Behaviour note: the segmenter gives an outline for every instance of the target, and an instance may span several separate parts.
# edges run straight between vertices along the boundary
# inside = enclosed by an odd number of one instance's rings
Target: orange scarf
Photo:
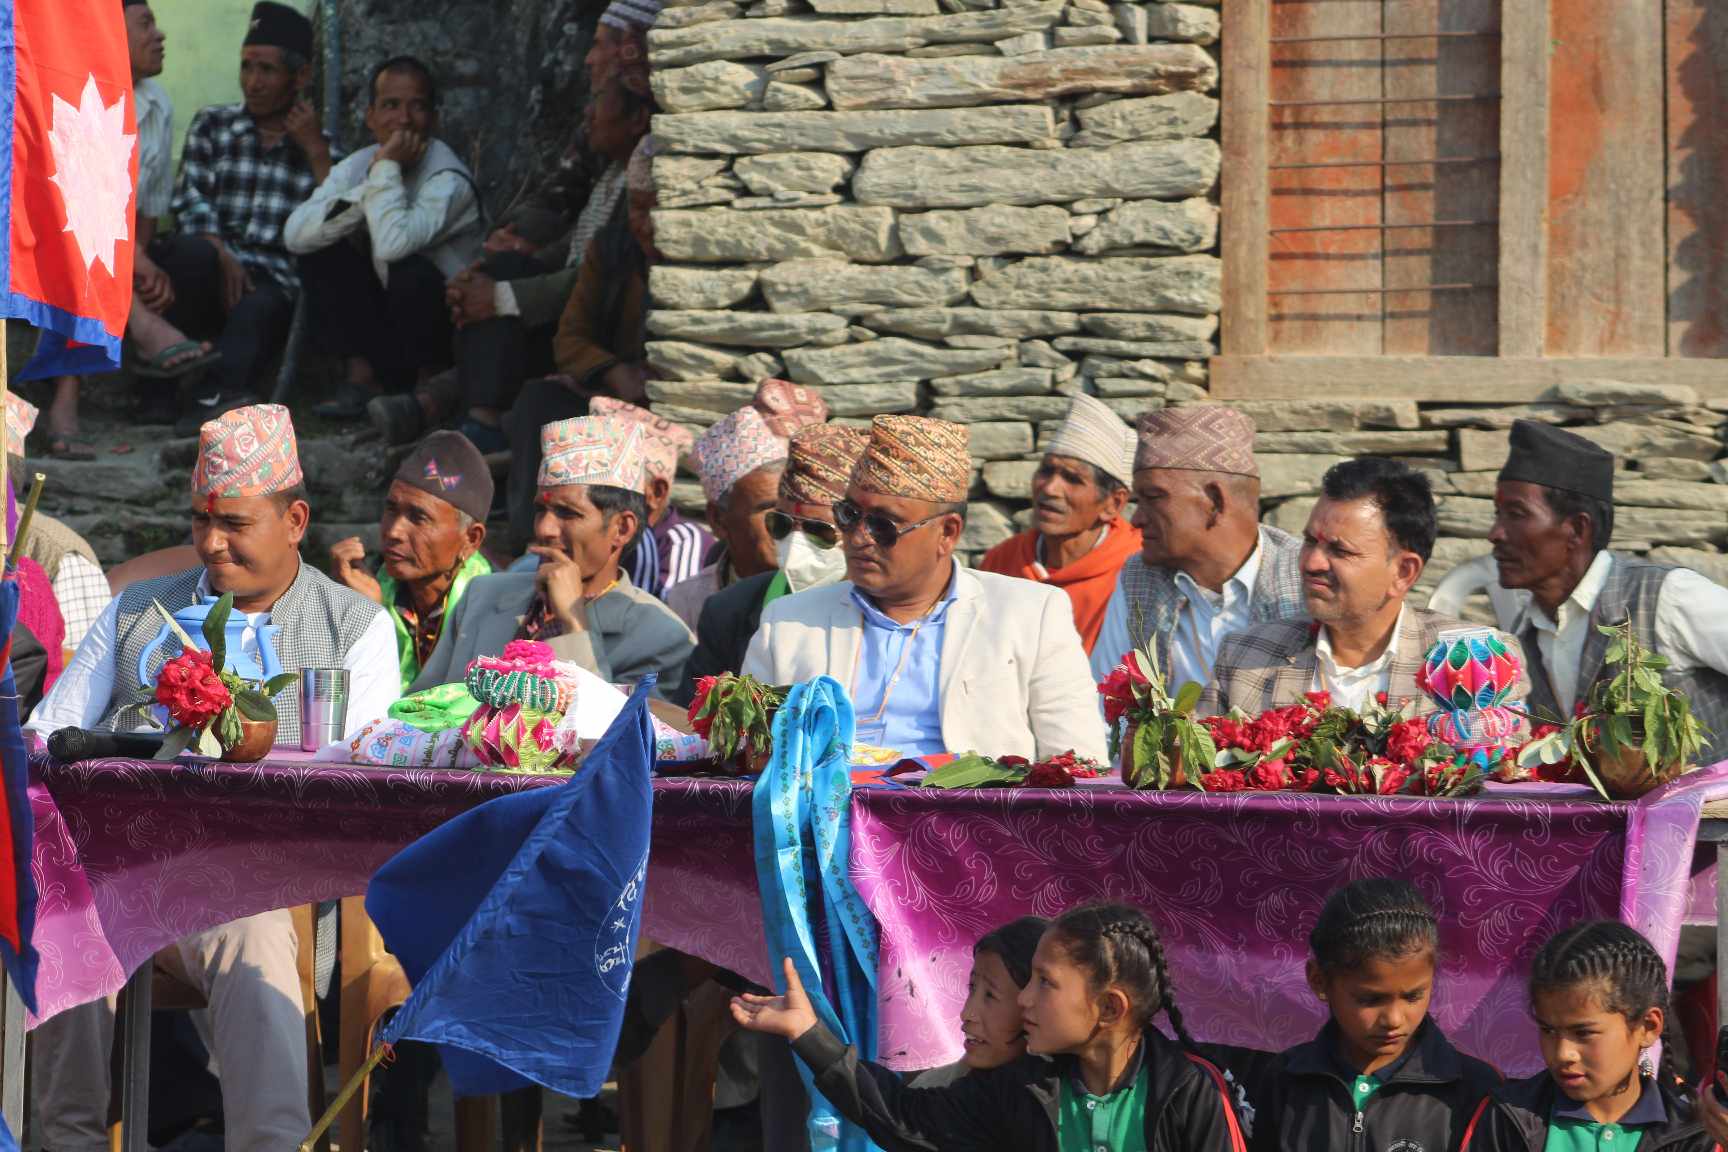
[[[1072,603],[1076,627],[1089,656],[1098,639],[1109,599],[1114,590],[1119,572],[1126,560],[1141,551],[1140,531],[1124,520],[1114,521],[1108,534],[1092,551],[1066,567],[1041,574],[1037,564],[1037,531],[1029,530],[1008,539],[986,553],[977,566],[980,570],[1047,583],[1065,590]]]

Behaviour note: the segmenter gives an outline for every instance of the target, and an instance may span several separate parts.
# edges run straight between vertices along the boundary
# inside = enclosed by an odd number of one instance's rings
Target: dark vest
[[[295,672],[308,667],[339,667],[382,607],[331,580],[304,562],[294,582],[271,608],[270,621],[280,629],[276,647],[283,670]],[[151,603],[155,600],[171,613],[192,603],[204,570],[196,569],[134,584],[121,591],[118,598],[115,643],[116,661],[112,700],[97,727],[118,731],[134,731],[149,727],[144,708],[130,703],[136,695],[139,658],[164,625]],[[274,699],[278,714],[277,744],[299,743],[299,690],[291,688]],[[147,670],[152,681],[162,665],[181,651],[172,635],[153,653]]]
[[[1582,650],[1577,681],[1579,699],[1584,699],[1596,683],[1612,679],[1616,670],[1603,662],[1609,638],[1598,630],[1598,625],[1616,625],[1630,619],[1640,644],[1660,654],[1656,633],[1656,620],[1663,582],[1674,566],[1657,564],[1629,554],[1614,552],[1609,575],[1590,615],[1588,635]],[[1710,668],[1701,666],[1683,671],[1669,670],[1662,675],[1666,685],[1688,697],[1692,710],[1709,732],[1698,763],[1708,765],[1728,753],[1728,677]],[[1527,622],[1520,636],[1527,658],[1532,661],[1530,705],[1533,714],[1541,718],[1563,717],[1548,670],[1543,664],[1535,624]]]

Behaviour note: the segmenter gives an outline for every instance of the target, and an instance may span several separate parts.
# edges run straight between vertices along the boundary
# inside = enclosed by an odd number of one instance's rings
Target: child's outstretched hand
[[[787,991],[781,996],[740,995],[731,1001],[732,1014],[739,1025],[747,1029],[780,1036],[789,1041],[797,1039],[816,1024],[817,1020],[791,958],[785,957],[783,963]]]

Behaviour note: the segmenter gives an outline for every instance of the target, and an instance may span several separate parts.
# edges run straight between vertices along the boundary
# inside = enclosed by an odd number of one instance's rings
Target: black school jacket
[[[1202,1045],[1202,1053],[1222,1065],[1241,1086],[1248,1104],[1240,1108],[1252,1152],[1458,1152],[1471,1120],[1480,1116],[1501,1078],[1491,1065],[1459,1053],[1430,1018],[1420,1026],[1408,1049],[1363,1111],[1355,1107],[1352,1077],[1346,1077],[1333,1053],[1337,1052],[1335,1024],[1329,1022],[1315,1039],[1275,1054],[1248,1049]]]
[[[1468,1152],[1543,1152],[1548,1130],[1548,1120],[1559,1092],[1551,1077],[1544,1071],[1530,1078],[1507,1082],[1496,1095],[1495,1101],[1479,1126]],[[1636,1152],[1711,1152],[1719,1147],[1703,1130],[1690,1101],[1682,1099],[1664,1087],[1658,1086],[1669,1121],[1665,1125],[1645,1127]]]
[[[813,1071],[817,1089],[846,1117],[862,1126],[876,1143],[889,1152],[1059,1152],[1058,1119],[1060,1077],[1073,1074],[1073,1059],[1027,1055],[1001,1068],[971,1073],[947,1088],[912,1089],[895,1073],[863,1060],[819,1024],[794,1041],[794,1051]],[[1147,1152],[1246,1152],[1239,1126],[1225,1093],[1222,1077],[1211,1065],[1196,1061],[1158,1031],[1149,1029],[1143,1037],[1142,1056],[1149,1068],[1148,1105],[1143,1123]]]

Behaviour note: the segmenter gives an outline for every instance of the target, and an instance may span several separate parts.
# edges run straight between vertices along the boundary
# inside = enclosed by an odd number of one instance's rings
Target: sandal
[[[69,461],[92,461],[96,459],[96,454],[92,445],[92,441],[85,437],[56,435],[50,437],[48,454],[51,458]]]
[[[203,351],[200,341],[184,340],[165,347],[153,356],[134,366],[133,375],[153,379],[176,379],[213,364],[221,359],[222,354],[216,350]],[[169,364],[175,357],[184,355],[189,351],[201,351],[200,355],[173,364]]]

